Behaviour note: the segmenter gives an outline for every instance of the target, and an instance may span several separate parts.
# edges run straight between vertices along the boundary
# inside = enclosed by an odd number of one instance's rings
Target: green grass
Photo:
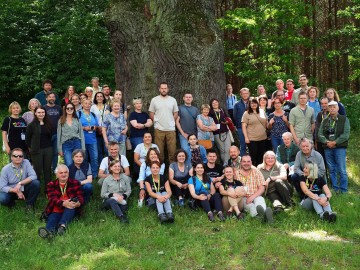
[[[274,224],[270,226],[248,216],[243,223],[228,219],[224,224],[217,221],[213,223],[208,222],[206,214],[202,211],[174,208],[176,220],[172,225],[160,225],[154,211],[144,208],[139,209],[136,205],[136,189],[130,198],[129,225],[120,224],[111,212],[101,212],[99,208],[101,201],[99,197],[99,187],[94,185],[96,189],[93,199],[86,208],[85,216],[70,225],[67,234],[51,242],[38,238],[37,229],[45,224],[38,219],[46,203],[45,197],[42,192],[39,199],[36,215],[25,215],[22,201],[12,211],[0,206],[0,261],[3,269],[162,269],[325,269],[359,269],[360,263],[360,187],[358,162],[360,159],[358,139],[359,132],[351,136],[348,154],[348,169],[350,177],[350,192],[345,195],[334,195],[330,203],[339,216],[335,224],[321,222],[315,214],[296,207],[277,216]],[[4,164],[8,161],[6,155],[0,155],[0,164]],[[312,240],[311,235],[316,237],[321,240]],[[306,234],[300,238],[294,234]]]

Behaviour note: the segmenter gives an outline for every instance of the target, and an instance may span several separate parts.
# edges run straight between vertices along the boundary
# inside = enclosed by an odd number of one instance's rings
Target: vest
[[[297,152],[298,154],[299,148],[292,142],[290,147],[290,151],[289,160],[286,159],[289,157],[287,157],[285,145],[284,144],[280,145],[278,149],[279,149],[280,157],[282,165],[283,164],[296,161],[295,160]]]
[[[69,167],[69,178],[71,179],[75,179],[75,176],[76,172],[78,169],[74,164],[73,162]],[[88,162],[87,162],[84,160],[80,166],[80,170],[82,171],[85,176],[87,176],[87,173],[89,166]]]
[[[344,129],[346,120],[346,116],[345,116],[338,114],[337,117],[335,129],[335,139],[339,137],[340,135],[344,133]],[[327,129],[328,129],[330,125],[330,121],[331,117],[329,116],[323,120],[323,133],[326,138],[329,139],[329,134],[327,133]],[[338,148],[342,147],[346,148],[348,145],[348,141],[346,141],[344,142],[335,146]],[[326,144],[323,146],[327,148]]]

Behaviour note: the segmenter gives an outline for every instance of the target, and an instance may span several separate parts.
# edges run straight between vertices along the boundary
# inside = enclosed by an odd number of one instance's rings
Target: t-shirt
[[[322,189],[325,184],[326,186],[326,183],[322,177],[320,177],[314,180],[313,181],[302,175],[301,177],[300,175],[300,182],[304,182],[309,190],[313,193],[319,195],[322,193]],[[301,189],[301,194],[302,192],[305,198],[305,195]]]
[[[26,153],[27,149],[27,145],[25,141],[25,137],[27,124],[26,124],[25,120],[21,117],[17,118],[8,117],[4,118],[3,123],[1,129],[2,131],[6,131],[8,136],[8,143],[11,150],[15,148],[19,148],[23,149]]]
[[[197,125],[198,139],[201,140],[209,140],[214,141],[214,139],[213,132],[207,131],[202,131]],[[205,117],[201,114],[200,113],[197,117],[197,120],[201,120],[202,124],[205,126],[209,127],[213,125],[214,123],[214,121],[212,117],[208,116],[207,118]]]
[[[142,144],[138,144],[135,149],[134,152],[135,153],[139,154],[140,158],[140,162],[143,163],[145,161],[147,153],[148,153],[149,148],[145,148],[144,143],[140,143]],[[152,143],[151,148],[155,148],[159,151],[160,151],[157,145]]]
[[[178,112],[178,109],[177,102],[173,97],[169,96],[163,97],[161,95],[154,97],[151,101],[149,111],[154,113],[154,128],[163,131],[175,131],[175,120],[173,114],[173,113]]]
[[[195,134],[197,133],[197,129],[196,118],[198,114],[199,116],[199,109],[193,106],[180,105],[179,107],[180,125],[183,131],[188,134]]]
[[[283,120],[282,117],[284,116],[277,116],[273,113],[271,113],[268,118],[268,122],[269,121],[273,118],[274,119],[274,123],[273,124],[270,132],[271,134],[272,135],[276,137],[281,137],[283,133],[287,132],[289,130],[286,124]],[[287,118],[288,120],[289,114],[290,113],[285,112],[284,114]]]
[[[44,108],[45,109],[49,119],[51,123],[52,129],[52,135],[56,134],[57,132],[58,121],[62,115],[62,110],[60,106],[58,105],[51,107],[47,105],[45,105]]]
[[[145,178],[145,182],[148,182],[150,184],[151,188],[154,193],[160,192],[166,192],[165,185],[165,184],[168,180],[167,181],[163,175],[159,175],[160,177],[160,182],[154,182],[153,179],[152,175],[150,175]]]
[[[174,171],[174,179],[179,182],[183,184],[186,183],[189,178],[189,172],[191,169],[192,168],[190,164],[189,163],[185,163],[184,166],[184,171],[180,171],[177,162],[174,162],[170,164],[170,168]]]
[[[88,163],[88,168],[86,174],[86,176],[81,169],[77,169],[75,173],[74,179],[79,181],[80,182],[86,179],[88,175],[92,175],[91,165],[89,164]]]
[[[135,120],[140,124],[146,124],[147,120],[150,119],[149,115],[145,112],[141,112],[139,113],[135,111],[132,111],[129,117],[129,122],[133,121],[131,120]],[[148,127],[141,129],[134,128],[130,123],[130,137],[134,138],[137,137],[143,137],[146,132],[150,129],[146,128]]]
[[[224,179],[220,181],[222,182],[221,183],[224,188],[224,190],[227,190],[229,188],[234,188],[243,186],[243,184],[238,180],[234,180],[231,182],[230,182],[225,179]]]
[[[106,157],[102,159],[99,169],[100,169],[104,171],[104,174],[108,174],[109,173],[108,168],[109,163],[109,159],[110,158]],[[122,168],[126,168],[129,167],[129,163],[127,159],[124,155],[120,155],[121,159],[121,161],[120,163]]]
[[[210,178],[209,177],[209,182],[205,183],[204,183],[195,176],[191,177],[190,177],[188,181],[188,184],[190,184],[194,185],[194,187],[196,195],[204,194],[206,195],[210,194],[210,191],[212,179]]]
[[[266,128],[267,124],[267,119],[264,113],[263,115],[260,114],[252,113],[250,114],[247,112],[243,113],[242,122],[247,124],[247,134],[250,141],[259,141],[266,140],[267,138]]]
[[[223,174],[223,167],[221,165],[217,164],[216,163],[214,168],[209,168],[206,162],[204,165],[204,167],[205,171],[208,176],[213,179],[214,178],[221,177]]]

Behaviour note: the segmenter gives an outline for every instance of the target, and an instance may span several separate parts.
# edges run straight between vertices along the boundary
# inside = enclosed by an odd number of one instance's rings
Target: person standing
[[[56,98],[56,97],[55,93],[51,92],[48,92],[46,97],[47,103],[43,108],[44,108],[49,119],[51,124],[51,130],[52,138],[51,136],[52,150],[53,155],[52,158],[52,168],[54,172],[58,162],[58,158],[57,137],[57,132],[58,122],[63,112],[62,108],[60,106],[55,104]],[[73,98],[76,96],[72,96]]]
[[[46,105],[47,101],[46,99],[47,95],[47,93],[52,91],[53,86],[53,82],[52,81],[47,79],[48,80],[44,80],[43,85],[42,83],[43,90],[37,93],[34,98],[38,99],[40,101],[41,105]],[[60,100],[57,94],[55,93],[54,92],[55,96],[55,104],[60,105]]]
[[[330,115],[322,121],[319,131],[318,137],[321,143],[323,144],[325,153],[325,159],[327,163],[330,173],[330,178],[332,182],[332,185],[335,191],[338,192],[344,193],[348,191],[348,178],[346,170],[346,153],[349,139],[350,131],[350,126],[349,119],[345,116],[339,114],[339,107],[337,101],[331,101],[328,105]],[[339,176],[339,183],[338,185],[338,174]]]
[[[240,93],[241,98],[234,106],[233,115],[238,133],[240,141],[240,153],[242,157],[246,152],[246,147],[245,138],[242,127],[242,119],[243,115],[247,109],[250,95],[250,92],[248,88],[241,88]]]
[[[292,97],[295,90],[294,87],[295,85],[293,80],[292,79],[288,79],[287,81],[286,79],[286,86],[287,92],[286,90],[285,100],[290,101],[292,100]]]
[[[236,95],[233,94],[233,88],[231,84],[227,84],[226,87],[226,99],[227,111],[233,122],[234,120],[233,112],[234,106],[237,102],[237,98]]]
[[[164,153],[165,143],[167,147],[169,163],[174,162],[174,157],[176,150],[176,141],[175,122],[178,116],[178,108],[176,99],[168,95],[169,90],[167,82],[161,82],[159,89],[160,95],[154,97],[151,101],[149,109],[149,113],[150,117],[154,123],[154,140],[155,144],[159,147],[161,159],[164,160]]]
[[[292,96],[291,102],[295,104],[296,106],[299,102],[299,95],[301,91],[307,92],[308,88],[308,80],[306,75],[305,74],[301,74],[300,76],[299,74],[299,80],[300,88],[296,89],[295,90]]]
[[[179,136],[180,146],[183,150],[188,151],[189,148],[188,139],[189,134],[196,134],[197,130],[196,117],[200,114],[198,109],[194,106],[192,106],[193,97],[191,93],[185,93],[183,97],[184,103],[184,105],[180,105],[179,108],[178,116],[176,120],[176,126],[179,132]]]

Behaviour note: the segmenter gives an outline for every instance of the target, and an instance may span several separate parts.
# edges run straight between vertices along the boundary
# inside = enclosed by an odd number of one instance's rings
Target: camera
[[[73,202],[77,203],[79,201],[77,197],[73,197],[75,198],[71,198],[70,201]]]
[[[335,133],[335,128],[329,128],[328,127],[327,132],[329,135],[334,135]]]

